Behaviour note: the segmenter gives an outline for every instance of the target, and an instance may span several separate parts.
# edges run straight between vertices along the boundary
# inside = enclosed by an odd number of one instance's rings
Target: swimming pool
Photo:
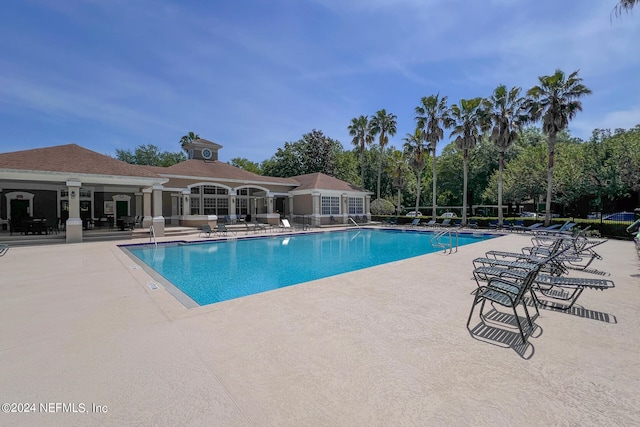
[[[288,235],[279,235],[264,237],[201,242],[151,245],[127,245],[122,247],[145,265],[147,270],[181,301],[189,307],[215,303],[301,283],[438,251],[431,243],[432,233],[417,231],[397,230],[361,229],[354,230]],[[478,233],[460,233],[458,242],[460,246],[495,237]]]

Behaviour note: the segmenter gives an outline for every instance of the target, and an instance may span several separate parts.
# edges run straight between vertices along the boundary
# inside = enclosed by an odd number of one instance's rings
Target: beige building
[[[261,176],[230,165],[218,160],[218,152],[223,146],[200,138],[188,146],[188,160],[169,167],[157,167],[132,165],[72,144],[0,154],[0,226],[13,232],[25,233],[45,231],[53,227],[66,229],[66,242],[81,242],[84,228],[106,226],[123,228],[133,223],[143,227],[153,226],[157,236],[163,236],[165,226],[196,226],[221,220],[234,222],[246,220],[277,224],[282,216],[296,222],[315,226],[348,222],[350,216],[368,220],[371,193],[340,180],[320,173],[284,178]]]

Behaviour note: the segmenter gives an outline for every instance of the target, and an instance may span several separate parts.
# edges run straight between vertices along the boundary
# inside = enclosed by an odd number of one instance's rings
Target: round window
[[[203,149],[201,153],[202,153],[202,157],[206,159],[210,159],[212,156],[212,152],[210,149],[206,148],[204,149]]]

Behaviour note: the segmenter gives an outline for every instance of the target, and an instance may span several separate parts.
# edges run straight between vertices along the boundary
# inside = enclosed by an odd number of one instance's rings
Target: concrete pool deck
[[[570,313],[541,309],[527,346],[521,344],[517,330],[494,329],[473,338],[465,326],[473,298],[472,259],[491,249],[516,250],[531,243],[527,235],[509,235],[460,248],[454,255],[432,254],[199,308],[187,309],[161,287],[151,290],[152,279],[117,247],[118,242],[106,242],[11,248],[0,260],[0,403],[35,404],[35,413],[0,413],[1,425],[209,425],[234,426],[611,425],[637,425],[640,413],[640,261],[631,241],[609,241],[597,249],[604,258],[591,266],[609,272],[616,287],[602,292],[586,289]],[[470,328],[481,323],[475,314]]]

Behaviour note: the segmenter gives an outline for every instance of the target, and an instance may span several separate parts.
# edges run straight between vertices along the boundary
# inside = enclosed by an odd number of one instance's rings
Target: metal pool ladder
[[[459,251],[458,250],[458,230],[443,230],[434,235],[431,239],[431,243],[434,247],[438,248],[443,249],[444,253],[449,253],[450,255],[453,251],[455,241],[455,252]],[[448,245],[440,241],[440,238],[445,236],[448,235],[449,239]],[[454,239],[453,233],[455,233],[455,240]]]
[[[356,227],[360,228],[359,224],[351,217],[347,218],[356,225]]]
[[[153,242],[157,248],[157,243],[154,229],[153,225],[150,225],[149,231],[150,233],[150,242]]]

